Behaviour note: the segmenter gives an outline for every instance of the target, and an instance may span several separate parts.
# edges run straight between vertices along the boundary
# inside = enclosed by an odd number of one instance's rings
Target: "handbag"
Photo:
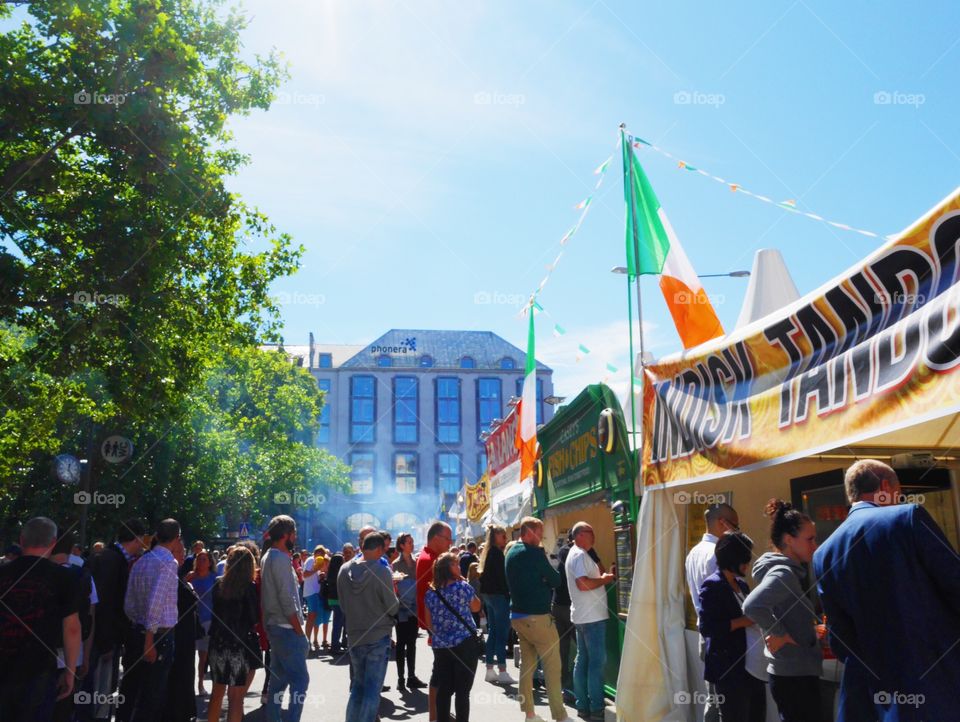
[[[469,636],[456,647],[462,648],[460,656],[466,661],[472,663],[479,660],[485,656],[485,645],[482,634],[479,630],[472,628],[454,608],[446,600],[439,589],[434,590],[441,601],[469,632]]]

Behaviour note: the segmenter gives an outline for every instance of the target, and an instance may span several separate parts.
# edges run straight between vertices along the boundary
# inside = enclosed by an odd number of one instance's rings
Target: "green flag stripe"
[[[525,366],[525,374],[528,376],[534,372],[536,367],[535,354],[535,344],[534,317],[533,307],[529,312],[529,320],[528,343],[527,354]]]
[[[632,138],[627,137],[622,144],[623,156],[624,189],[626,212],[626,244],[628,272],[632,275],[653,274],[661,274],[669,249],[669,240],[658,213],[660,205],[655,193],[632,148]]]

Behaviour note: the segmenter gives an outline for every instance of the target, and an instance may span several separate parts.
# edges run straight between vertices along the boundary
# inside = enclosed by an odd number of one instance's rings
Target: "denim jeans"
[[[506,665],[506,649],[510,628],[510,619],[509,600],[506,595],[498,594],[481,594],[487,618],[487,635],[485,651],[486,665],[493,665],[495,657],[498,665],[502,667]]]
[[[331,606],[333,619],[331,646],[335,648],[344,646],[344,625],[345,621],[343,611],[339,604]]]
[[[607,619],[595,622],[576,625],[577,654],[574,666],[574,690],[578,710],[599,711],[604,710],[604,667],[606,659],[606,646],[605,642]]]
[[[290,628],[269,625],[266,630],[270,644],[270,678],[266,710],[266,719],[270,722],[280,722],[281,705],[284,692],[289,686],[290,694],[290,701],[287,718],[288,722],[299,722],[309,682],[306,660],[309,649],[308,640]]]
[[[351,669],[353,678],[346,713],[346,722],[375,722],[379,708],[382,688],[390,655],[391,639],[389,634],[374,643],[352,646],[349,651]]]

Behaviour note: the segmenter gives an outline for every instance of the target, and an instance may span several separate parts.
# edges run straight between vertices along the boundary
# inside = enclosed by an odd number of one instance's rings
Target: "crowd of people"
[[[686,558],[686,577],[698,620],[708,694],[704,715],[705,722],[764,722],[768,688],[782,722],[816,722],[833,719],[832,700],[822,700],[820,680],[826,645],[844,665],[837,719],[852,722],[957,719],[951,696],[960,683],[960,561],[939,526],[920,504],[905,504],[896,471],[882,462],[865,458],[854,463],[845,474],[845,491],[851,506],[848,516],[818,549],[815,521],[788,502],[772,498],[764,510],[769,519],[771,550],[754,559],[753,541],[740,530],[738,513],[728,503],[711,506],[705,513],[707,532]],[[755,585],[751,591],[745,580],[751,572]]]
[[[349,661],[350,685],[345,722],[375,722],[392,657],[400,693],[427,689],[428,720],[469,722],[471,693],[479,664],[486,664],[485,684],[518,686],[517,699],[528,722],[538,722],[533,687],[544,687],[553,721],[568,722],[567,702],[585,719],[603,719],[608,586],[616,580],[594,550],[594,530],[585,522],[575,523],[554,562],[543,547],[543,522],[530,516],[520,522],[518,539],[510,542],[505,528],[491,525],[482,544],[454,546],[451,526],[439,521],[430,525],[419,553],[412,535],[361,528],[356,545],[297,551],[297,526],[290,516],[272,518],[261,545],[241,540],[221,555],[197,540],[186,555],[178,521],[168,518],[149,528],[137,518],[122,523],[112,544],[95,543],[85,559],[73,536],[43,516],[28,520],[0,564],[0,716],[15,722],[189,722],[197,716],[197,695],[205,697],[208,722],[242,720],[244,700],[259,668],[265,676],[260,698],[267,720],[299,722],[311,683],[306,660],[324,653]],[[685,559],[686,576],[698,620],[708,699],[706,721],[760,722],[765,719],[768,689],[783,722],[813,722],[824,718],[820,680],[825,645],[844,663],[839,720],[952,719],[951,691],[960,686],[960,561],[934,519],[918,504],[904,504],[896,472],[877,460],[860,460],[844,476],[851,511],[837,530],[818,548],[815,521],[788,502],[773,498],[767,505],[770,551],[756,556],[753,541],[740,530],[738,512],[728,504],[713,505],[705,513],[707,532]],[[424,631],[434,658],[428,683],[416,676],[417,640]],[[520,653],[519,682],[506,671],[515,641]]]
[[[412,534],[400,533],[394,546],[390,533],[364,526],[356,540],[333,552],[323,546],[297,551],[297,528],[293,518],[283,515],[271,519],[261,545],[241,540],[222,554],[195,540],[187,555],[178,521],[167,518],[149,529],[139,518],[122,522],[113,543],[95,542],[86,558],[70,533],[59,533],[54,521],[38,516],[23,524],[19,544],[9,547],[0,568],[0,706],[4,720],[73,722],[189,722],[197,717],[197,696],[205,698],[208,722],[218,722],[225,706],[228,722],[242,720],[244,700],[259,669],[265,674],[260,700],[269,722],[285,720],[300,721],[310,682],[307,660],[325,653],[349,660],[350,685],[346,722],[375,722],[391,657],[395,660],[397,689],[402,692],[427,689],[429,720],[469,722],[471,691],[479,664],[486,663],[485,682],[499,686],[518,683],[506,670],[515,639],[521,654],[518,701],[528,720],[538,722],[532,688],[545,687],[554,721],[570,722],[563,699],[575,703],[584,719],[603,719],[604,627],[608,615],[604,587],[614,581],[593,550],[593,529],[583,521],[572,528],[558,567],[542,547],[543,523],[531,517],[521,520],[519,540],[509,542],[505,528],[490,525],[484,543],[454,546],[451,526],[439,521],[429,526],[424,546],[417,552]],[[416,677],[417,640],[424,631],[434,657],[429,683]]]

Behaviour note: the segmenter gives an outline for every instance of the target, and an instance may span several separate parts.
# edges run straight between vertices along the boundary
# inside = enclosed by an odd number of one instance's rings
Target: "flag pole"
[[[631,375],[630,384],[633,421],[634,445],[638,463],[638,473],[641,465],[642,453],[640,446],[636,443],[635,392],[636,378],[640,379],[640,391],[642,395],[645,382],[643,368],[645,361],[645,349],[642,314],[642,305],[640,276],[637,272],[640,255],[634,199],[634,195],[632,146],[629,142],[626,134],[625,123],[621,123],[619,127],[621,136],[624,181],[628,203],[632,230],[631,239],[633,249],[634,269],[628,268],[628,285],[631,277],[630,270],[634,271],[636,284],[637,312],[639,331],[640,361],[640,377],[636,376],[632,348],[630,363]],[[631,513],[636,520],[638,513],[636,506],[635,481],[630,487],[630,499]]]
[[[633,231],[631,240],[633,245],[635,265],[639,260],[639,241],[636,230],[637,226],[636,211],[633,199],[633,164],[626,162],[628,158],[632,161],[628,154],[632,154],[633,150],[631,145],[627,140],[625,124],[621,123],[620,127],[621,141],[624,145],[624,182],[630,190],[629,197],[629,210],[631,217]],[[641,298],[640,275],[636,274],[635,278],[637,286],[636,292],[637,296],[637,310],[639,329],[639,338],[641,362],[641,367],[643,366],[645,357],[645,348],[642,321],[642,303]]]

